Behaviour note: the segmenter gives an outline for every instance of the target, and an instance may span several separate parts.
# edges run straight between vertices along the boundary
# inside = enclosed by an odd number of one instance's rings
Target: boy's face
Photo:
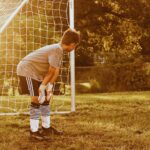
[[[68,45],[65,45],[64,50],[68,52],[70,52],[76,48],[76,44],[74,43],[72,43]]]

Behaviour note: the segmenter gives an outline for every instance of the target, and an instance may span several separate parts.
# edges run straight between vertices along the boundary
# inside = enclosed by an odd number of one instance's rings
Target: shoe
[[[56,130],[54,127],[46,128],[42,127],[42,132],[40,133],[44,136],[46,136],[52,134],[59,135],[63,135],[63,132],[61,131]]]
[[[39,140],[40,141],[45,140],[45,138],[41,135],[39,131],[35,132],[30,131],[30,135],[31,139]]]

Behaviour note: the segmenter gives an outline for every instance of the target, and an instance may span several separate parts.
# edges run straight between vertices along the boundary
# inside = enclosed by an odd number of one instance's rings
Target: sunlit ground
[[[64,131],[64,136],[51,136],[51,141],[42,141],[44,142],[32,141],[29,137],[29,115],[13,116],[0,116],[0,149],[7,150],[13,149],[14,150],[30,149],[31,150],[68,150],[149,150],[150,148],[150,92],[126,92],[122,93],[113,93],[91,94],[77,95],[76,100],[76,112],[64,115],[52,115],[51,120],[53,125],[59,129]],[[66,107],[70,107],[69,103]]]

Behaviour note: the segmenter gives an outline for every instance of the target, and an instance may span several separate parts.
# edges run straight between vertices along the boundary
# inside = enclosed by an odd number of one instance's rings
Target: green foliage
[[[150,20],[149,22],[150,14],[150,4],[149,0],[139,0],[135,1],[127,0],[107,0],[109,1],[103,0],[89,0],[91,1],[84,0],[81,1],[75,1],[75,10],[77,10],[75,14],[76,28],[80,30],[82,36],[82,40],[78,49],[79,49],[76,54],[76,64],[77,66],[81,65],[85,66],[86,65],[93,64],[93,61],[89,60],[87,63],[87,58],[88,56],[92,57],[94,52],[98,54],[103,52],[104,56],[108,54],[108,52],[114,53],[115,57],[113,58],[107,56],[107,60],[113,62],[118,62],[123,63],[124,61],[128,62],[140,56],[142,52],[146,50],[149,51],[150,47],[150,42],[145,42],[145,38],[150,39]],[[79,63],[81,58],[82,64]],[[90,47],[91,51],[88,50]],[[79,52],[81,48],[81,53]],[[124,59],[126,60],[121,60]]]
[[[100,85],[100,83],[95,79],[91,79],[90,82],[91,87],[91,91],[89,92],[94,93],[98,93],[100,88],[101,88]]]
[[[76,90],[81,93],[88,92],[107,92],[126,91],[133,91],[150,90],[150,77],[149,79],[150,73],[150,65],[149,63],[137,62],[135,63],[119,64],[113,65],[109,65],[101,66],[93,68],[85,69],[86,70],[81,69],[77,69],[76,74],[76,78],[77,82],[85,82],[90,83],[91,87],[88,91],[80,90]]]
[[[79,93],[90,93],[91,91],[91,87],[90,83],[80,83],[76,84],[76,92]]]

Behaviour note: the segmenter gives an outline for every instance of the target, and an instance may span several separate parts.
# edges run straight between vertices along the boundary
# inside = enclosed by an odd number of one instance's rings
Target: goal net
[[[19,95],[18,88],[19,82],[18,78],[16,74],[16,69],[17,65],[21,59],[31,52],[43,46],[59,42],[60,39],[64,31],[70,26],[69,15],[69,0],[0,0],[0,58],[0,107],[0,115],[6,114],[16,114],[28,112],[28,108],[31,100],[30,96],[24,95]],[[70,74],[70,56],[66,53],[64,53],[64,57],[62,62],[60,74],[54,88],[54,97],[51,103],[51,108],[53,112],[67,112],[71,110],[71,97]]]

